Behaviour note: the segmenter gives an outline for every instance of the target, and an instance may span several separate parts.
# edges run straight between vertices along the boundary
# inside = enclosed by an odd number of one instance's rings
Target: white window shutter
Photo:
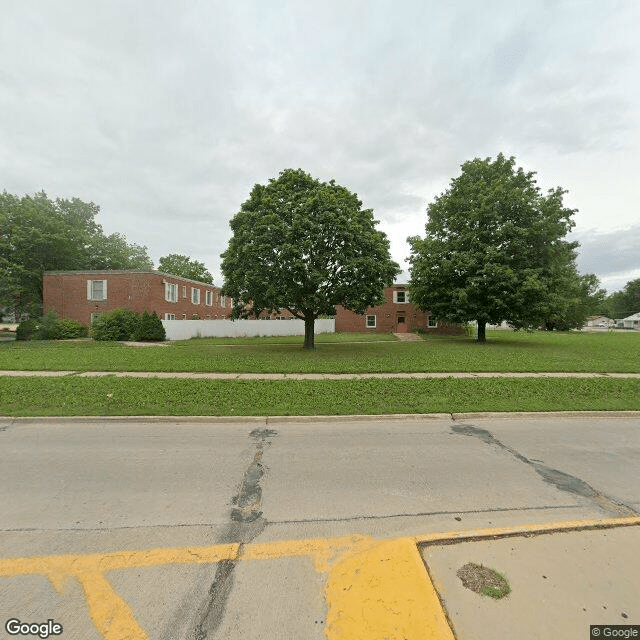
[[[92,298],[91,293],[92,295],[92,282],[93,281],[89,280],[87,282],[87,300],[91,300]]]
[[[103,280],[103,300],[106,300],[107,298],[107,280]]]

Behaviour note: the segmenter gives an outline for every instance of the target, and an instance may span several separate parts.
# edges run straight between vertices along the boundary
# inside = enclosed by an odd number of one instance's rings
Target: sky
[[[165,0],[3,0],[0,24],[0,189],[20,196],[44,190],[50,197],[77,198],[101,205],[98,221],[107,233],[122,232],[130,243],[145,245],[156,265],[161,256],[177,252],[203,262],[221,285],[220,257],[230,238],[229,223],[256,183],[265,184],[286,168],[301,168],[320,180],[333,180],[357,194],[390,239],[392,257],[407,271],[408,236],[424,235],[427,206],[460,173],[460,164],[477,157],[515,156],[517,165],[536,173],[540,189],[566,188],[565,205],[577,210],[570,239],[580,241],[578,269],[596,274],[610,294],[640,275],[640,7],[638,0],[552,0],[435,2],[430,0],[245,0],[180,2]]]

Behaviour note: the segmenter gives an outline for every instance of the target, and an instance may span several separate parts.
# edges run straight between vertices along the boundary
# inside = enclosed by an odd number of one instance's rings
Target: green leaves
[[[457,322],[475,321],[486,323],[499,323],[505,319],[516,328],[533,327],[544,323],[549,316],[551,303],[567,270],[575,272],[575,249],[578,243],[569,243],[563,240],[573,225],[571,217],[575,212],[563,206],[562,197],[565,192],[559,187],[543,195],[537,186],[534,175],[515,168],[515,159],[499,154],[496,159],[476,159],[462,164],[462,174],[452,181],[449,190],[439,196],[429,205],[425,239],[409,238],[411,249],[411,295],[415,304],[441,318]]]
[[[335,315],[335,304],[361,313],[382,300],[384,286],[389,285],[400,270],[389,254],[389,243],[385,234],[375,229],[376,223],[371,210],[364,210],[357,196],[334,182],[320,182],[301,170],[287,169],[266,185],[255,185],[248,199],[230,222],[233,235],[222,257],[221,269],[224,275],[224,293],[240,301],[251,302],[253,311],[257,313],[264,309],[288,309],[296,316],[311,322],[320,315]],[[234,310],[235,318],[246,311],[245,304],[240,302]]]
[[[160,258],[158,268],[159,271],[170,274],[209,284],[213,284],[213,278],[210,272],[206,268],[204,263],[191,259],[187,256],[179,254],[170,254]]]
[[[24,313],[39,313],[42,302],[42,278],[44,270],[125,269],[152,269],[152,264],[145,247],[127,244],[125,237],[120,234],[104,235],[101,226],[94,221],[100,208],[93,203],[86,203],[76,198],[50,200],[44,192],[22,198],[3,192],[0,196],[0,303],[12,310],[19,316]]]

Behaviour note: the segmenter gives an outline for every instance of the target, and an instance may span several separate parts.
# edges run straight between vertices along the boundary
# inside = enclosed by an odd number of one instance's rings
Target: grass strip
[[[640,372],[640,332],[624,333],[569,333],[537,332],[533,333],[488,331],[488,343],[480,346],[473,339],[462,337],[432,337],[416,342],[345,342],[321,343],[316,350],[303,351],[300,339],[296,343],[268,344],[261,342],[236,343],[234,348],[209,339],[198,339],[173,343],[167,346],[132,347],[117,343],[72,342],[68,343],[40,342],[0,343],[0,370],[147,371],[190,372],[319,373],[456,372]],[[351,334],[330,334],[333,338]]]
[[[69,376],[62,378],[22,378],[0,377],[0,415],[13,416],[207,415],[214,416],[253,415],[331,415],[496,411],[626,410],[640,410],[640,386],[637,380],[621,379],[513,379],[463,379],[311,381],[142,379],[108,377],[87,379]]]

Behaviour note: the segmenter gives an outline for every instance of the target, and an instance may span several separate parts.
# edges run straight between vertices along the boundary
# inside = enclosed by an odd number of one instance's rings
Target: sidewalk
[[[0,376],[21,377],[62,377],[66,376],[89,377],[115,376],[120,377],[149,378],[224,379],[257,380],[333,380],[390,379],[473,378],[576,378],[580,379],[595,378],[621,378],[640,379],[640,373],[552,372],[424,372],[402,373],[346,373],[340,374],[318,373],[230,373],[212,372],[207,373],[193,372],[155,372],[73,371],[42,371],[6,370],[0,372]]]
[[[640,518],[629,518],[627,526],[618,524],[607,528],[606,521],[586,528],[578,526],[564,530],[536,531],[534,526],[517,534],[489,531],[462,541],[433,541],[422,545],[421,553],[450,624],[459,640],[509,640],[513,638],[579,640],[585,640],[598,634],[590,635],[590,625],[640,625],[640,610],[638,596],[640,590]],[[476,593],[470,587],[481,588],[486,568],[495,570],[507,579],[511,592],[500,600]],[[463,586],[462,576],[470,586]],[[627,635],[615,637],[639,637]]]

